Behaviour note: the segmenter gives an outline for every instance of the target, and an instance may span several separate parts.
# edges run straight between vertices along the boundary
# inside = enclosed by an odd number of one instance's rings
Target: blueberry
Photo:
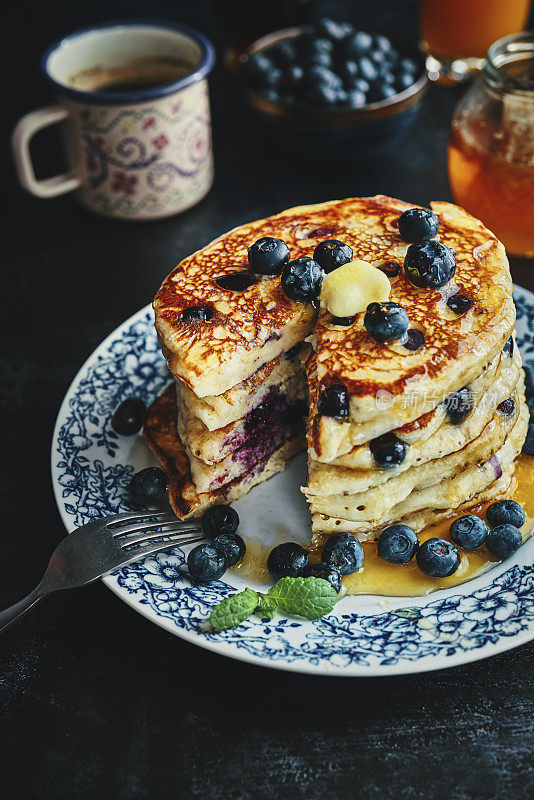
[[[380,303],[375,302],[368,305],[364,318],[364,325],[369,335],[376,341],[380,343],[389,343],[401,338],[405,335],[409,327],[409,321],[407,312],[401,305],[392,302]]]
[[[273,63],[269,57],[262,53],[255,53],[248,58],[244,66],[244,73],[250,84],[253,88],[269,85],[269,73],[273,68]]]
[[[314,84],[310,86],[307,86],[303,95],[304,100],[310,105],[315,106],[323,106],[336,105],[338,101],[338,95],[339,89],[330,85],[324,84]]]
[[[332,67],[333,61],[332,57],[329,53],[325,52],[313,52],[305,57],[306,65],[318,65],[323,66],[329,69]]]
[[[501,524],[490,531],[486,540],[486,546],[490,553],[498,558],[503,559],[509,556],[517,550],[518,550],[522,543],[522,536],[520,530],[512,524]]]
[[[515,411],[515,404],[514,400],[510,397],[498,404],[497,408],[503,415],[508,416],[512,416]]]
[[[382,75],[389,69],[389,65],[390,61],[386,54],[380,50],[376,50],[371,53],[369,57],[373,63],[376,67],[380,75]]]
[[[280,239],[269,237],[261,237],[248,248],[248,261],[253,272],[264,275],[272,275],[280,273],[284,265],[288,263],[290,258],[290,252],[286,244]]]
[[[281,285],[286,296],[295,301],[315,300],[319,295],[323,278],[323,273],[319,264],[310,257],[302,256],[286,264],[283,269],[281,279]]]
[[[219,287],[228,290],[242,292],[257,282],[257,278],[249,273],[233,273],[233,274],[222,276],[215,281]]]
[[[407,89],[414,84],[414,78],[412,74],[407,72],[403,72],[395,77],[395,86],[399,92],[401,92]]]
[[[388,278],[392,278],[398,276],[401,270],[401,266],[398,262],[390,261],[376,266],[377,268],[385,274]]]
[[[343,89],[338,89],[337,92],[337,104],[344,107],[347,106],[348,102],[348,93]]]
[[[398,229],[400,234],[405,241],[411,243],[415,243],[430,239],[437,235],[439,227],[439,221],[437,217],[431,210],[424,208],[414,208],[406,211],[398,218]]]
[[[352,574],[357,571],[362,567],[364,560],[364,553],[362,545],[352,534],[346,533],[335,533],[330,536],[324,546],[321,557],[322,562],[335,566],[342,575]]]
[[[375,81],[378,77],[379,74],[376,65],[367,56],[363,56],[359,61],[359,65],[360,73],[361,77],[368,81]]]
[[[349,416],[349,397],[347,389],[342,385],[331,385],[322,390],[318,405],[318,414],[322,416],[326,416],[341,420],[346,420]]]
[[[419,540],[414,530],[406,525],[402,524],[396,524],[385,529],[380,535],[377,545],[378,555],[387,562],[395,564],[408,563],[415,555],[419,545]]]
[[[371,83],[369,94],[369,100],[372,102],[381,102],[388,99],[396,94],[396,91],[390,84],[380,79]]]
[[[362,31],[358,31],[343,40],[343,50],[347,57],[356,58],[370,51],[373,45],[373,39],[371,35]]]
[[[406,336],[402,343],[405,348],[410,351],[416,351],[423,347],[425,343],[424,333],[418,329],[408,329]]]
[[[213,311],[208,308],[200,306],[192,306],[184,309],[182,312],[182,320],[186,322],[195,321],[203,322],[208,321],[213,317]]]
[[[304,75],[304,70],[299,64],[289,64],[284,70],[282,75],[281,86],[282,89],[294,90],[298,88],[302,82]]]
[[[218,547],[223,551],[228,566],[233,566],[242,560],[246,552],[246,546],[244,540],[237,533],[221,533],[213,538],[213,544]]]
[[[288,542],[275,546],[268,556],[267,567],[269,572],[275,581],[283,577],[297,577],[302,575],[309,562],[309,555],[307,550],[299,544],[294,542]]]
[[[350,82],[350,90],[356,90],[362,92],[362,94],[366,95],[370,88],[369,82],[363,78],[357,78]]]
[[[329,239],[319,243],[314,249],[313,258],[327,274],[341,266],[351,261],[353,257],[353,251],[349,246],[336,239]]]
[[[329,582],[337,593],[339,593],[341,586],[341,574],[339,570],[336,566],[322,562],[318,562],[316,563],[310,564],[304,569],[303,574],[304,577],[314,577],[321,578]]]
[[[534,456],[534,426],[530,424],[525,441],[523,445],[522,452],[530,456]]]
[[[203,543],[193,548],[190,552],[187,558],[187,564],[190,575],[193,580],[198,583],[206,583],[220,579],[227,569],[226,557],[222,548],[211,543]]]
[[[469,388],[465,387],[445,399],[444,404],[449,423],[453,425],[460,425],[469,415],[473,409],[473,398],[472,393]]]
[[[328,18],[321,18],[315,25],[315,30],[319,36],[331,39],[334,43],[339,42],[346,38],[352,31],[352,26],[348,23],[339,22]]]
[[[449,534],[454,543],[465,549],[474,549],[479,547],[485,543],[489,530],[488,525],[479,517],[475,515],[465,515],[454,520],[449,529]]]
[[[340,64],[338,72],[345,82],[351,84],[359,75],[359,68],[357,63],[353,60],[348,60],[344,61]]]
[[[504,353],[510,357],[513,355],[514,343],[513,337],[511,336],[507,341],[504,346],[503,349],[503,353]]]
[[[416,74],[418,72],[418,68],[417,64],[413,59],[407,58],[402,58],[400,64],[401,69],[405,72],[412,74]]]
[[[276,89],[271,88],[267,89],[263,89],[259,90],[262,96],[268,100],[272,102],[281,102],[282,98],[281,94]]]
[[[365,106],[367,102],[366,95],[362,92],[356,89],[352,89],[347,92],[347,99],[346,103],[349,108],[361,108]]]
[[[378,50],[384,52],[382,53],[390,54],[393,48],[390,40],[384,35],[379,34],[374,37],[374,45]]]
[[[308,70],[305,77],[308,83],[308,88],[310,89],[317,85],[337,90],[342,88],[343,83],[341,78],[329,68],[319,65],[312,65]]]
[[[120,435],[130,436],[138,432],[142,426],[146,412],[146,405],[140,398],[130,397],[124,400],[117,408],[112,416],[111,423],[113,430]]]
[[[235,533],[239,525],[239,515],[231,506],[223,505],[214,505],[205,511],[201,520],[201,527],[204,534],[211,539],[220,534],[231,534]]]
[[[148,467],[134,474],[129,486],[129,494],[130,498],[136,506],[143,507],[148,507],[165,497],[168,487],[168,481],[165,473],[160,467]]]
[[[386,71],[381,74],[381,79],[384,83],[389,84],[393,88],[396,82],[396,75],[390,71]]]
[[[405,274],[412,284],[421,288],[438,288],[449,282],[456,272],[456,265],[453,252],[439,241],[429,240],[421,243],[411,244],[407,251],[404,263]]]
[[[460,553],[455,545],[441,538],[431,538],[420,544],[416,554],[416,558],[419,569],[426,574],[435,577],[446,577],[451,575],[458,569],[460,562]]]
[[[278,66],[284,66],[296,60],[297,52],[295,44],[290,40],[284,40],[274,45],[267,50],[267,53]]]
[[[326,37],[317,36],[310,39],[310,43],[309,50],[316,53],[319,52],[325,53],[332,54],[334,49],[334,44],[330,39]]]
[[[408,445],[400,439],[394,434],[389,432],[370,441],[369,446],[375,462],[379,468],[384,469],[393,468],[400,465],[404,461]]]
[[[524,525],[526,517],[523,509],[520,504],[512,500],[502,500],[494,503],[489,506],[486,512],[486,519],[491,528],[508,524],[520,528]]]
[[[473,303],[468,297],[460,293],[455,294],[450,296],[447,300],[447,305],[449,309],[458,315],[462,315],[472,307]]]

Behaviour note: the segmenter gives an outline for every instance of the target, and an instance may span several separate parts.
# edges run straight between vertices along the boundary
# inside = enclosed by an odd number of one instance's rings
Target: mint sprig
[[[298,577],[294,578],[286,577],[279,580],[269,591],[267,595],[281,613],[300,616],[310,620],[318,619],[331,612],[338,599],[337,593],[328,581],[313,576],[308,578]]]
[[[235,627],[245,620],[254,612],[267,619],[271,619],[276,612],[303,617],[309,620],[318,619],[332,611],[338,599],[337,593],[328,581],[311,576],[306,578],[298,577],[286,577],[279,580],[266,594],[258,593],[248,588],[241,592],[226,598],[216,605],[210,615],[209,620],[212,632],[218,632]]]
[[[219,632],[236,626],[245,620],[254,612],[258,605],[259,600],[258,593],[247,587],[244,591],[224,599],[215,606],[210,615],[209,620],[213,632]]]

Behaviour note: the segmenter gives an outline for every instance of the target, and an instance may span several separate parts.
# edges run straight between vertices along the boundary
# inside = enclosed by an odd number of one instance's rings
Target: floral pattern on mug
[[[176,95],[130,106],[121,105],[95,106],[93,110],[71,100],[71,110],[83,149],[78,160],[85,168],[85,179],[78,193],[82,202],[101,213],[114,216],[156,218],[192,206],[206,194],[213,182],[213,163],[211,139],[211,126],[207,83],[204,79],[182,90],[177,101]]]

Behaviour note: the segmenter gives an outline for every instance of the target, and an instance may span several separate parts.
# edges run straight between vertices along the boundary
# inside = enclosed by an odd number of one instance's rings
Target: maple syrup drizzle
[[[344,577],[342,583],[342,594],[370,594],[388,596],[415,596],[424,595],[439,589],[453,587],[479,576],[499,563],[499,559],[491,555],[484,546],[473,550],[460,550],[462,558],[458,571],[446,578],[433,578],[422,573],[417,566],[415,559],[407,565],[396,565],[386,562],[377,555],[376,541],[362,542],[365,555],[364,565],[359,572]],[[515,473],[517,487],[512,497],[524,508],[527,519],[522,529],[524,542],[530,535],[534,527],[534,457],[522,455],[518,458]],[[257,584],[268,584],[272,582],[266,566],[268,554],[273,544],[268,547],[258,540],[248,540],[244,560],[231,570]],[[454,516],[424,529],[418,535],[421,542],[433,537],[439,537],[450,540],[448,532]],[[484,517],[488,502],[466,512]],[[321,550],[310,548],[311,561],[319,560]]]

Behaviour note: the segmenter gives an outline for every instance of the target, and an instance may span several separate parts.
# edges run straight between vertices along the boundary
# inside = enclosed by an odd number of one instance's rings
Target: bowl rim
[[[283,116],[292,116],[299,115],[305,118],[336,118],[340,120],[347,118],[352,120],[385,117],[411,106],[421,98],[428,87],[429,81],[423,54],[418,47],[407,40],[385,33],[387,38],[420,58],[421,74],[413,84],[402,91],[384,100],[370,103],[357,109],[339,106],[313,106],[303,103],[276,101],[270,100],[262,94],[251,89],[245,80],[241,78],[246,93],[256,108],[270,115]],[[237,62],[239,66],[243,66],[251,55],[258,53],[282,40],[294,38],[310,28],[309,24],[280,29],[264,35],[253,42],[239,55]],[[365,31],[375,35],[381,31]]]

